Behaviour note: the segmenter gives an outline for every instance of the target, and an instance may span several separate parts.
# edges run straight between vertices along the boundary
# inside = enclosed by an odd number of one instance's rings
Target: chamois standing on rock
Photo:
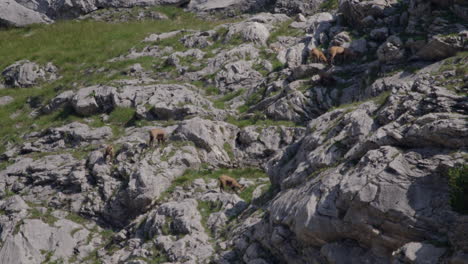
[[[335,57],[339,55],[341,57],[341,61],[343,62],[355,56],[355,54],[351,49],[338,46],[333,46],[329,48],[330,59],[329,62],[330,65],[334,63],[334,61]]]
[[[109,162],[112,163],[114,158],[114,147],[112,145],[108,145],[105,150],[104,157],[105,162]],[[107,159],[109,156],[109,161],[107,161]]]
[[[316,48],[313,48],[310,52],[311,61],[321,63],[319,62],[327,63],[327,59],[323,52],[320,50]]]
[[[224,188],[230,187],[236,194],[238,189],[242,192],[245,188],[245,186],[238,183],[237,180],[229,176],[225,175],[221,175],[219,178],[220,188],[221,192],[226,189]]]
[[[150,138],[149,143],[150,148],[153,144],[155,139],[157,140],[158,144],[163,143],[165,143],[164,142],[166,138],[166,134],[164,130],[160,129],[151,129],[149,132],[149,134]]]

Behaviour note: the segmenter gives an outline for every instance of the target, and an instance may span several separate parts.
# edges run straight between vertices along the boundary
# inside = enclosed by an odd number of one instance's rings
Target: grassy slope
[[[114,74],[104,73],[87,73],[86,69],[97,69],[103,67],[116,70],[121,69],[128,65],[141,61],[147,64],[152,58],[145,58],[117,63],[108,63],[109,59],[126,53],[131,47],[140,45],[141,40],[151,33],[167,32],[183,28],[188,29],[209,29],[226,21],[211,22],[197,18],[193,14],[183,12],[180,8],[170,7],[153,8],[169,16],[170,20],[143,21],[113,24],[93,21],[64,21],[49,25],[34,25],[24,28],[0,30],[0,70],[19,60],[28,59],[43,64],[50,62],[54,63],[60,70],[61,79],[48,84],[43,84],[36,87],[20,89],[6,89],[0,90],[0,96],[8,95],[14,97],[15,101],[9,105],[0,107],[0,153],[4,151],[6,142],[18,142],[22,133],[31,131],[31,125],[36,124],[38,129],[69,122],[79,118],[68,112],[59,112],[33,119],[27,116],[31,110],[26,102],[29,97],[38,97],[43,103],[63,91],[95,84],[105,83],[112,79],[119,78],[118,71]],[[14,118],[9,117],[14,113],[18,115]]]

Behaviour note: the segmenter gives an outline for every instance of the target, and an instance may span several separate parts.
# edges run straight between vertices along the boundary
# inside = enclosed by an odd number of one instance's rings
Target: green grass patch
[[[302,30],[290,27],[290,24],[294,21],[291,19],[279,24],[276,28],[271,34],[268,40],[269,45],[270,44],[276,42],[280,36],[291,36],[296,37],[305,35],[306,34]]]
[[[128,125],[134,119],[135,113],[136,112],[134,108],[126,107],[116,107],[109,115],[109,122],[116,124],[123,125]]]
[[[224,149],[228,155],[231,161],[232,160],[235,158],[234,155],[233,150],[230,144],[226,142],[227,143],[224,143],[223,147]]]
[[[31,124],[39,125],[37,130],[82,119],[67,109],[35,118],[30,118],[29,114],[32,110],[27,103],[29,97],[36,98],[45,103],[59,93],[72,87],[79,88],[95,84],[105,84],[112,80],[128,77],[121,73],[122,69],[136,63],[141,63],[143,67],[149,68],[162,63],[158,58],[144,57],[126,61],[110,63],[108,60],[127,53],[130,48],[139,46],[142,40],[151,33],[159,33],[182,29],[208,30],[222,23],[229,22],[225,20],[213,21],[197,18],[195,14],[186,12],[176,7],[159,7],[153,9],[169,16],[171,20],[154,20],[132,21],[124,23],[110,23],[88,20],[81,21],[75,20],[59,21],[50,25],[32,25],[20,28],[0,29],[0,71],[19,60],[27,59],[43,65],[50,61],[59,68],[59,73],[62,78],[51,83],[44,83],[31,88],[9,88],[0,90],[0,96],[11,95],[14,99],[13,103],[0,107],[0,119],[2,123],[0,130],[0,153],[4,152],[6,143],[9,142],[18,144],[22,142],[21,136],[22,132],[32,132]],[[160,45],[179,45],[176,38],[168,40],[161,41]],[[95,71],[102,68],[105,71]],[[12,113],[17,116],[11,118]]]
[[[320,9],[326,11],[328,11],[338,9],[339,5],[339,1],[337,0],[326,0],[320,4]]]
[[[201,223],[205,230],[208,234],[209,236],[214,237],[213,233],[212,232],[209,228],[207,224],[207,222],[211,214],[217,212],[221,211],[222,207],[222,202],[220,201],[216,201],[216,202],[197,200],[198,204],[197,208],[202,218]]]
[[[210,170],[201,168],[203,169],[196,170],[194,169],[186,170],[184,174],[174,180],[169,188],[162,194],[158,200],[162,201],[163,200],[170,196],[177,186],[187,186],[191,184],[194,180],[200,178],[208,181],[211,179],[218,179],[221,175],[225,174],[237,179],[241,177],[254,179],[257,178],[267,177],[265,173],[261,170],[256,168],[228,169],[224,169]]]
[[[225,103],[243,94],[244,93],[244,89],[239,89],[239,90],[229,93],[218,99],[213,102],[214,107],[218,108],[219,109],[224,109],[225,107]]]
[[[52,215],[52,209],[48,208],[47,207],[47,211],[44,213],[40,212],[37,208],[32,208],[31,210],[30,208],[30,213],[29,218],[34,219],[39,219],[51,226],[53,226],[58,219],[58,218]]]
[[[70,212],[67,216],[66,219],[67,219],[76,223],[81,224],[85,224],[87,221],[88,220],[83,217],[75,213]]]
[[[448,173],[450,190],[450,204],[453,210],[459,213],[464,214],[468,214],[468,164],[462,164],[464,165],[450,169],[449,169]]]

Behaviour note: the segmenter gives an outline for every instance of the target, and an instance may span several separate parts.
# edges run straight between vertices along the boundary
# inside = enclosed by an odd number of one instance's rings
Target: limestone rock
[[[377,53],[378,58],[380,62],[388,63],[397,62],[403,60],[405,55],[404,47],[402,41],[396,36],[391,36],[378,48]]]
[[[28,60],[23,60],[15,63],[9,66],[3,70],[2,75],[5,81],[5,85],[8,87],[30,87],[39,84],[40,81],[51,81],[57,79],[57,69],[54,65],[50,63],[43,67],[35,63]]]

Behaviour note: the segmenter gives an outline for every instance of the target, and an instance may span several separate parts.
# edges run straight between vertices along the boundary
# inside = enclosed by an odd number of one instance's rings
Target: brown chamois
[[[330,56],[329,64],[333,64],[334,62],[334,58],[339,55],[339,57],[341,57],[342,62],[343,62],[354,57],[355,54],[351,49],[343,47],[337,46],[333,46],[329,48],[329,52]]]
[[[115,154],[113,145],[108,145],[105,150],[104,157],[105,162],[108,162],[107,159],[109,156],[109,162],[112,163],[113,163],[114,155]]]
[[[158,144],[163,143],[165,143],[164,142],[166,138],[166,134],[164,130],[160,129],[151,129],[149,132],[150,139],[149,142],[149,146],[152,146],[154,142],[155,138],[157,140]]]
[[[310,52],[311,61],[321,63],[319,62],[327,63],[327,59],[325,55],[324,55],[322,51],[316,48],[313,48]]]
[[[237,180],[229,176],[225,175],[222,175],[219,177],[219,181],[221,193],[225,188],[230,187],[236,194],[237,192],[236,188],[237,189],[238,189],[242,192],[245,188],[245,186],[238,183]]]

